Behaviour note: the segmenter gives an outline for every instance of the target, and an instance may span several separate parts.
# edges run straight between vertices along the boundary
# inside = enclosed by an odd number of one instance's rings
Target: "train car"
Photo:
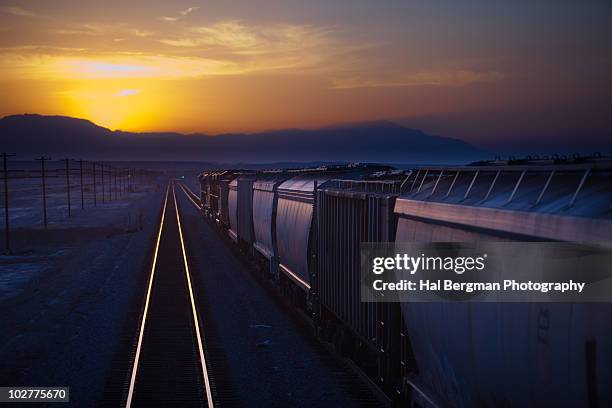
[[[200,197],[203,213],[212,218],[225,227],[229,226],[229,204],[228,199],[229,189],[229,185],[234,179],[240,175],[240,171],[228,170],[221,171],[210,171],[201,173],[198,177],[200,184]]]
[[[214,215],[217,222],[223,229],[230,229],[230,214],[235,213],[230,210],[230,202],[229,198],[230,192],[230,184],[243,173],[238,170],[230,170],[224,172],[217,178],[216,183],[217,184],[216,188],[218,192],[217,205],[217,213]]]
[[[289,170],[288,174],[297,174],[278,186],[278,203],[276,215],[276,226],[277,246],[281,284],[285,291],[285,295],[292,298],[296,304],[303,304],[306,310],[311,311],[312,307],[310,296],[312,268],[315,249],[313,227],[315,195],[316,190],[330,180],[335,178],[358,179],[383,169],[381,166],[361,165],[350,165],[346,166],[327,166],[313,169]]]
[[[199,194],[202,212],[203,211],[210,207],[210,201],[209,197],[210,193],[208,185],[210,184],[209,179],[210,176],[208,172],[203,172],[198,175],[198,180],[200,187]]]
[[[253,202],[253,184],[255,180],[255,172],[245,172],[230,182],[228,192],[228,213],[230,222],[228,230],[229,236],[243,249],[248,250],[254,242],[254,234],[252,214]]]
[[[278,195],[277,190],[279,185],[289,177],[286,172],[276,170],[261,172],[257,177],[253,185],[253,196],[252,215],[254,230],[254,238],[253,247],[255,256],[266,273],[272,276],[278,277],[278,255],[276,233],[276,215],[278,203]]]
[[[399,378],[400,361],[397,356],[399,352],[400,308],[397,303],[363,303],[360,297],[360,244],[367,242],[394,242],[397,219],[393,211],[395,202],[407,175],[402,172],[385,172],[370,177],[369,181],[332,180],[317,190],[317,267],[312,291],[317,294],[318,310],[315,316],[323,335],[334,344],[338,350],[352,359],[383,389],[390,393],[394,391]]]
[[[211,187],[212,172],[203,172],[198,175],[198,180],[200,185],[200,189],[199,193],[200,197],[201,209],[205,214],[208,213],[211,207]]]
[[[402,335],[409,337],[419,374],[405,375],[404,382],[411,389],[421,405],[439,404],[459,407],[538,406],[612,406],[612,328],[612,304],[601,303],[411,303],[408,298],[401,304],[404,323]],[[544,160],[499,163],[495,162],[456,168],[427,167],[419,169],[408,182],[408,191],[396,200],[395,211],[398,218],[396,242],[543,241],[612,241],[612,160],[592,159],[570,161]]]

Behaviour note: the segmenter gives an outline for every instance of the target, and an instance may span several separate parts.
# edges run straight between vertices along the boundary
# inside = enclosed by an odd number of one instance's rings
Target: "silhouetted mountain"
[[[96,125],[89,121],[62,116],[14,115],[0,119],[0,135],[3,150],[16,154],[23,159],[43,154],[58,158],[65,157],[112,160],[185,160],[257,163],[279,161],[348,161],[402,163],[461,163],[489,157],[488,153],[457,139],[428,135],[419,130],[410,129],[391,122],[370,122],[331,126],[315,130],[290,129],[269,131],[252,134],[228,134],[213,136],[200,134],[184,135],[176,133],[136,133],[110,130]]]

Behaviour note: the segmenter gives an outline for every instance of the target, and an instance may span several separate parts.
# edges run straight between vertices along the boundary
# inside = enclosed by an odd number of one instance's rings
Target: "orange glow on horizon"
[[[158,95],[158,90],[154,83],[113,80],[111,81],[81,81],[72,83],[69,89],[60,93],[58,97],[60,104],[65,107],[66,115],[90,120],[94,123],[114,130],[118,129],[132,131],[141,131],[147,126],[155,126],[161,107],[162,100]]]
[[[469,8],[420,1],[391,4],[311,1],[298,4],[290,10],[268,0],[255,0],[248,8],[222,2],[198,4],[136,1],[103,4],[64,0],[51,2],[15,0],[0,6],[0,116],[31,113],[73,116],[86,119],[106,128],[140,132],[161,131],[213,134],[287,128],[312,128],[336,123],[384,119],[405,121],[426,131],[457,137],[491,140],[490,136],[563,132],[569,116],[581,114],[571,125],[581,131],[610,129],[609,115],[604,111],[610,98],[609,53],[601,44],[602,33],[609,33],[610,4],[603,2],[585,8],[577,3],[562,9],[546,2],[528,4],[477,2]],[[567,63],[569,56],[580,55],[580,64]]]

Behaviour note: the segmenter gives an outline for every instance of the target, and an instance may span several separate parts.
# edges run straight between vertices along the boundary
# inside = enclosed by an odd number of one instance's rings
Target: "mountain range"
[[[471,161],[490,158],[491,154],[458,139],[429,135],[419,130],[408,128],[392,122],[382,121],[340,125],[311,130],[301,129],[286,129],[247,134],[225,134],[213,136],[204,134],[156,133],[140,133],[110,130],[83,119],[61,116],[47,116],[31,114],[6,116],[0,120],[0,140],[4,151],[17,154],[20,160],[42,155],[58,158],[66,157],[103,160],[199,161],[234,163],[259,163],[285,161],[333,161],[395,163],[465,163]]]

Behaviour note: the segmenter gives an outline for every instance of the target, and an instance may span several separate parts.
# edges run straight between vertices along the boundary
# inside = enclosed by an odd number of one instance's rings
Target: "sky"
[[[0,1],[0,116],[22,113],[58,114],[85,118],[107,128],[134,131],[165,131],[217,133],[248,132],[284,128],[314,128],[336,123],[388,119],[445,136],[457,137],[485,148],[536,144],[553,145],[559,140],[594,144],[612,140],[612,2],[591,0],[493,1],[324,0],[124,1],[87,2],[70,0],[38,1]]]

